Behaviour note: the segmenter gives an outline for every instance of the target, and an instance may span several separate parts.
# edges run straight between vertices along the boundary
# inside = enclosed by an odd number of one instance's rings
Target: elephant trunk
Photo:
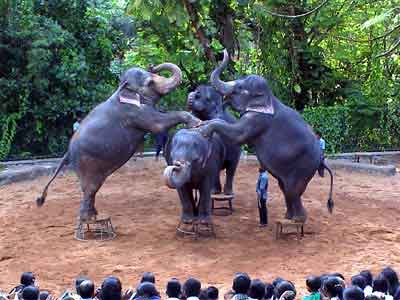
[[[153,74],[153,78],[157,92],[161,95],[165,95],[169,93],[177,87],[181,83],[182,77],[182,72],[178,66],[174,64],[170,63],[163,63],[151,69],[151,71]],[[168,78],[156,74],[154,74],[164,70],[166,70],[172,72],[172,76]]]
[[[224,53],[224,57],[222,63],[213,71],[211,75],[210,80],[212,84],[216,89],[219,92],[224,95],[228,95],[232,93],[235,85],[234,81],[225,82],[220,79],[220,76],[222,72],[227,66],[229,62],[229,55],[227,50],[225,48]]]
[[[182,164],[175,164],[171,166],[167,166],[165,170],[163,175],[164,177],[164,182],[169,188],[173,189],[177,189],[181,187],[189,180],[190,174],[190,165],[188,164],[180,165]]]

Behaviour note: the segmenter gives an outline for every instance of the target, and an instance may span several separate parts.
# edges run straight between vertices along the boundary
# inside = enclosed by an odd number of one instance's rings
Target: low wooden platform
[[[287,234],[296,233],[297,235],[297,239],[300,240],[304,235],[304,226],[305,222],[289,220],[287,219],[284,219],[276,221],[276,239],[279,239],[282,235]],[[296,229],[296,231],[295,232],[289,231],[291,227]],[[284,229],[289,229],[285,232],[284,233]]]

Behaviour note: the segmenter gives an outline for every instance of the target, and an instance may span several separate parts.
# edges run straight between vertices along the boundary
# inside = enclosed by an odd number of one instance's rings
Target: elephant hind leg
[[[81,188],[83,193],[83,197],[80,204],[80,220],[89,220],[97,215],[97,211],[95,207],[95,198],[96,194],[104,182],[106,177],[90,174],[80,176]]]
[[[307,214],[305,209],[302,203],[301,197],[305,190],[307,185],[308,184],[303,181],[295,181],[290,184],[285,185],[285,191],[284,191],[286,203],[290,207],[292,214],[291,219],[301,221],[305,221],[307,217]]]
[[[285,219],[293,219],[294,215],[293,209],[292,206],[292,201],[291,201],[289,196],[285,189],[285,186],[282,180],[280,179],[278,179],[278,183],[281,190],[284,195],[286,207]]]
[[[226,178],[224,188],[224,194],[227,195],[232,195],[233,193],[233,182],[235,173],[237,166],[238,163],[236,161],[235,163],[231,163],[227,166],[226,171]]]

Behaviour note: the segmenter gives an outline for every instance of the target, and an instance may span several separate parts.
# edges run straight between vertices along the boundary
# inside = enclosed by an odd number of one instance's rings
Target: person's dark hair
[[[234,278],[232,287],[233,291],[237,294],[247,294],[248,291],[251,283],[251,279],[250,278],[247,274],[243,273],[238,273]]]
[[[345,278],[342,274],[338,272],[334,272],[334,273],[329,274],[329,276],[338,277],[342,279],[343,280],[345,280]]]
[[[152,282],[142,282],[139,286],[137,290],[138,297],[139,296],[140,296],[144,298],[149,298],[154,296],[158,296],[159,294],[155,286]]]
[[[291,291],[294,292],[294,296],[297,293],[294,285],[292,282],[285,280],[281,280],[275,287],[275,292],[274,290],[275,298],[279,299],[282,295],[283,293],[287,291]]]
[[[366,286],[367,285],[365,280],[364,276],[360,275],[356,275],[351,278],[351,282],[353,286],[357,286],[363,290]]]
[[[149,282],[155,284],[155,275],[151,272],[144,272],[143,274],[140,282],[142,283],[145,282]]]
[[[201,289],[201,290],[198,297],[199,299],[200,300],[207,300],[208,298],[207,289]]]
[[[22,290],[22,299],[25,300],[38,300],[39,298],[39,290],[37,287],[30,285],[26,287]]]
[[[399,280],[396,272],[390,267],[387,267],[383,269],[381,273],[384,275],[387,280],[389,284],[389,293],[390,295],[395,296],[395,294],[399,285]]]
[[[364,300],[364,294],[363,290],[360,287],[356,286],[352,286],[345,289],[344,288],[343,296],[343,300]]]
[[[265,294],[265,283],[258,279],[253,279],[255,280],[252,280],[250,285],[249,292],[248,294],[251,298],[260,300],[264,298]]]
[[[167,296],[170,298],[180,298],[181,294],[181,284],[175,277],[167,282],[166,291]]]
[[[201,289],[201,285],[200,281],[194,278],[190,278],[184,283],[183,287],[183,290],[184,294],[187,298],[190,297],[198,297],[200,293]]]
[[[322,281],[321,283],[321,278],[318,276],[310,276],[306,278],[306,285],[309,291],[313,293],[318,292],[318,291],[321,287]]]
[[[94,283],[90,280],[84,280],[79,286],[80,294],[81,298],[86,299],[95,297],[94,296],[95,288]]]
[[[50,295],[49,291],[42,290],[44,291],[40,291],[39,298],[39,300],[46,300],[49,296]]]
[[[381,274],[377,276],[379,277],[374,278],[372,284],[373,292],[377,291],[378,292],[387,293],[389,288],[389,284],[386,278],[383,274]]]
[[[101,300],[121,300],[122,296],[121,291],[122,293],[122,288],[121,283],[119,279],[113,276],[108,276],[103,282],[101,288],[100,294],[99,296]]]
[[[342,300],[343,298],[343,283],[341,279],[337,276],[329,276],[323,283],[322,290],[325,295],[330,298],[335,297],[337,297]]]
[[[209,286],[207,289],[207,293],[208,299],[213,300],[217,300],[219,297],[219,292],[218,288],[217,288],[214,286]]]
[[[267,300],[272,298],[274,295],[274,289],[275,289],[274,285],[269,283],[265,283],[265,294],[264,298]]]
[[[275,288],[280,282],[285,281],[283,278],[279,277],[278,277],[274,279],[272,283],[272,284]]]
[[[86,280],[91,280],[88,277],[84,276],[78,276],[75,281],[75,286],[76,292],[79,296],[80,294],[80,284]]]
[[[35,277],[33,273],[31,272],[24,272],[23,274],[22,272],[20,279],[20,283],[25,286],[27,286],[34,285],[35,281]]]
[[[367,285],[368,285],[372,286],[372,282],[373,278],[372,273],[368,270],[364,270],[360,272],[360,275],[364,277],[366,284]]]

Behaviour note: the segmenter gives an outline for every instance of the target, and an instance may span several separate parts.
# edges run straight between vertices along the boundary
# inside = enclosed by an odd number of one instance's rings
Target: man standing
[[[321,158],[321,162],[323,162],[325,158],[324,154],[326,146],[326,142],[325,141],[322,137],[322,135],[320,131],[317,131],[316,134],[317,140],[318,138],[321,153],[320,156],[321,154],[320,160]],[[318,170],[319,175],[322,177],[324,177],[324,168],[322,167],[321,166]]]
[[[166,145],[168,138],[168,131],[166,130],[155,134],[156,150],[156,155],[155,159],[158,161],[161,150],[163,151],[163,155],[164,153],[165,145]]]
[[[267,226],[268,222],[268,217],[267,208],[266,204],[268,195],[267,196],[268,184],[268,176],[267,172],[263,169],[259,167],[259,175],[256,188],[257,195],[258,201],[258,205],[260,221],[260,227],[264,227]]]
[[[73,132],[76,132],[79,128],[81,120],[81,119],[79,116],[75,122],[74,121],[73,128]]]

